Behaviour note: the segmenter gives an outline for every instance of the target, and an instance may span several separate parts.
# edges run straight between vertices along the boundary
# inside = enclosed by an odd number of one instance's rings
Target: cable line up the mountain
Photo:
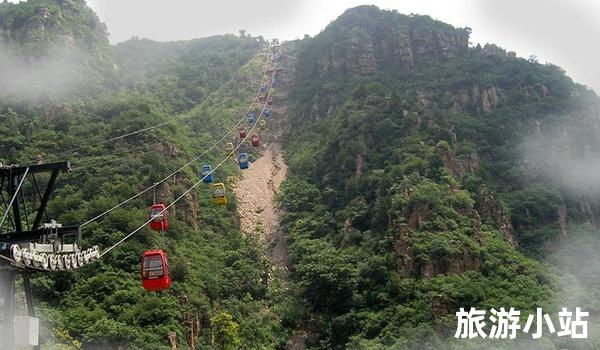
[[[193,116],[190,112],[182,115],[178,116],[171,120],[159,123],[155,125],[150,126],[126,133],[95,143],[82,145],[59,153],[54,155],[49,156],[49,160],[61,158],[65,156],[86,148],[104,145],[109,143],[127,138],[136,135],[157,129],[164,126],[187,119],[191,118]],[[222,105],[228,101],[228,99],[223,99],[218,103],[210,107],[214,108]],[[267,58],[264,67],[263,74],[268,64],[268,57],[271,51],[271,47],[268,48]],[[30,159],[26,162],[32,162],[38,159]],[[201,106],[204,104],[203,102]]]
[[[221,138],[214,143],[207,149],[199,155],[195,157],[162,179],[156,182],[150,186],[112,207],[99,214],[80,225],[81,229],[82,228],[90,223],[95,221],[136,198],[137,198],[151,190],[167,180],[206,155],[228,137],[230,136],[230,132],[224,134]],[[246,118],[246,114],[252,109],[255,103],[256,99],[260,92],[260,86],[259,88],[248,108],[241,118],[236,123],[233,128],[236,128]],[[263,71],[263,76],[260,84],[262,86],[266,76],[266,68],[268,64],[268,55],[267,57]],[[269,47],[269,53],[271,50]]]
[[[210,172],[195,183],[183,193],[172,202],[159,212],[153,215],[158,216],[164,214],[168,209],[180,200],[189,193],[201,183],[203,182],[203,180],[209,176],[224,164],[246,141],[248,139],[243,137],[236,147],[214,168]],[[155,219],[152,217],[139,226],[116,243],[102,252],[99,256],[100,258],[124,242],[147,225]],[[273,78],[274,78],[275,72],[273,72],[271,78],[271,85],[270,85],[266,101],[264,103],[259,116],[256,121],[250,129],[251,132],[258,125],[258,121],[260,121],[264,114],[265,106],[266,108],[268,99],[271,94]]]
[[[81,239],[82,229],[86,226],[148,192],[152,190],[156,191],[157,186],[166,181],[189,166],[194,162],[202,158],[229,137],[236,128],[247,118],[251,126],[249,133],[253,132],[258,124],[262,131],[265,124],[262,117],[269,117],[271,112],[267,106],[272,104],[272,94],[277,70],[273,68],[268,69],[271,56],[273,65],[277,54],[271,53],[275,45],[270,45],[263,69],[260,84],[243,116],[236,122],[232,129],[226,128],[226,132],[215,142],[200,154],[152,185],[79,225],[66,227],[68,234],[77,234],[77,244],[65,244],[61,237],[59,241],[44,241],[40,248],[45,250],[39,250],[36,244],[21,245],[17,242],[3,248],[9,254],[0,254],[1,258],[8,261],[15,267],[44,271],[63,270],[71,270],[85,265],[100,258],[120,245],[148,224],[154,230],[164,232],[168,227],[167,215],[169,209],[192,191],[202,182],[211,183],[214,173],[246,143],[246,136],[242,137],[239,143],[234,148],[233,143],[228,143],[225,148],[227,152],[225,157],[213,168],[208,165],[202,165],[200,179],[180,195],[168,205],[154,203],[149,219],[111,246],[102,252],[97,245],[83,251],[78,245]],[[58,231],[66,232],[63,226],[53,221],[40,226],[36,216],[35,230],[43,232],[44,237],[50,237],[59,238]],[[220,205],[227,203],[224,183],[213,184],[213,203]],[[166,267],[166,255],[160,250],[146,251],[141,262],[151,264],[152,259],[159,257],[165,263],[161,266]],[[21,188],[28,171],[28,165],[8,206],[4,200],[6,211],[0,223],[0,227],[8,215],[9,206],[17,197],[20,191],[23,196]],[[238,161],[240,169],[245,169],[249,165],[247,153],[240,153]],[[146,290],[160,290],[165,289],[163,285],[153,287],[148,285],[142,275],[142,282]],[[119,159],[108,159],[93,163],[84,163],[83,167],[90,167],[100,164],[114,161]],[[258,134],[253,134],[251,139],[253,148],[258,146]],[[261,108],[257,118],[253,110],[257,104]],[[69,162],[59,162],[65,170],[69,169]],[[39,199],[45,202],[48,193],[44,193],[44,200]],[[265,80],[270,78],[270,84],[265,84]],[[144,273],[152,273],[147,269],[143,269]],[[145,128],[136,133],[142,132],[149,129]],[[122,136],[131,135],[137,132],[133,132]],[[39,167],[44,165],[31,165]],[[39,195],[39,189],[35,183]],[[42,215],[39,211],[37,216]],[[111,142],[107,140],[102,143]],[[262,105],[256,102],[261,101]],[[168,270],[166,274],[168,280]]]

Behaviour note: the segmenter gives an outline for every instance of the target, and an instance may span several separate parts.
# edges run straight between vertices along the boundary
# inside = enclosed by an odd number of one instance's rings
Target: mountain
[[[73,170],[60,176],[48,208],[48,216],[65,225],[81,223],[157,182],[213,145],[244,113],[260,84],[267,49],[260,38],[223,36],[173,43],[159,43],[148,40],[133,39],[115,46],[109,45],[105,27],[83,0],[33,0],[16,4],[0,3],[0,26],[2,30],[0,112],[0,161],[4,164],[27,164],[38,161],[70,160]],[[204,347],[212,341],[224,346],[255,346],[272,347],[285,335],[276,316],[266,308],[273,305],[273,291],[262,282],[269,275],[262,244],[257,238],[242,235],[237,224],[235,199],[225,208],[212,206],[211,188],[203,184],[170,209],[171,228],[165,236],[145,229],[100,261],[74,272],[36,274],[32,280],[38,315],[41,319],[40,341],[43,349],[171,349],[169,339],[176,339],[179,348]],[[146,221],[153,199],[170,203],[196,181],[202,163],[195,162],[159,186],[83,229],[83,247],[98,244],[105,248],[122,238],[135,227]],[[169,255],[172,289],[166,293],[146,293],[140,285],[139,264],[143,252],[154,247],[161,247]],[[214,174],[217,180],[236,174],[236,164],[228,161]],[[222,159],[223,149],[219,146],[202,158],[202,162],[216,164]],[[167,124],[126,138],[105,142],[109,139],[163,123]],[[24,195],[27,199],[36,197],[33,188],[26,186]],[[12,229],[6,221],[2,231]]]
[[[123,71],[122,78],[123,83],[127,88],[144,91],[152,91],[163,104],[171,106],[174,112],[182,112],[198,104],[202,99],[220,86],[221,82],[232,79],[236,68],[250,60],[264,42],[251,37],[238,38],[231,35],[185,41],[164,43],[134,38],[119,44],[115,47],[118,62]]]
[[[313,335],[308,344],[315,348],[480,348],[490,343],[453,341],[458,308],[514,307],[525,314],[540,306],[553,311],[561,303],[575,302],[569,296],[583,288],[579,306],[596,311],[594,268],[581,270],[576,266],[598,262],[585,245],[598,246],[598,186],[594,176],[599,153],[600,100],[594,92],[573,82],[559,67],[521,58],[495,45],[470,47],[468,43],[469,28],[456,28],[424,16],[409,16],[364,5],[345,12],[317,36],[297,42],[297,61],[286,150],[289,172],[279,199],[288,212],[283,221],[290,236],[293,273],[308,304],[301,324]]]
[[[273,114],[262,142],[283,144],[288,171],[277,196],[282,215],[267,226],[277,228],[280,241],[269,240],[257,226],[256,234],[241,233],[237,199],[228,185],[229,204],[225,207],[212,206],[211,189],[202,183],[169,210],[170,228],[166,235],[143,229],[95,263],[76,271],[34,275],[32,281],[41,322],[42,349],[171,349],[175,341],[178,349],[528,349],[597,348],[600,325],[590,319],[589,339],[575,342],[546,334],[537,343],[526,333],[514,341],[454,339],[459,308],[513,308],[521,310],[521,325],[538,306],[550,314],[558,328],[556,313],[561,307],[581,307],[592,315],[598,314],[599,219],[598,182],[600,99],[593,91],[572,81],[560,67],[522,58],[496,45],[474,46],[469,43],[470,28],[457,28],[430,18],[362,6],[349,9],[314,37],[281,44],[276,64],[284,70],[276,79]],[[31,0],[16,4],[0,3],[0,76],[0,145],[0,161],[6,165],[70,159],[74,171],[60,176],[48,210],[49,217],[65,225],[80,224],[159,181],[184,164],[202,155],[201,159],[155,188],[83,228],[83,246],[100,245],[104,250],[148,219],[148,207],[156,201],[170,203],[198,181],[201,163],[218,164],[226,156],[223,146],[214,143],[237,140],[237,124],[260,85],[268,44],[260,37],[225,35],[179,42],[157,42],[136,37],[112,47],[107,40],[107,29],[83,0]],[[168,254],[173,288],[160,293],[146,293],[139,284],[139,261],[143,251],[159,247]],[[233,161],[226,161],[213,176],[220,181],[242,175]],[[252,162],[263,154],[258,148],[247,147]],[[23,198],[36,198],[35,187],[25,186]],[[281,265],[270,258],[277,248]]]
[[[34,0],[16,4],[4,2],[0,6],[0,69],[0,73],[3,77],[0,87],[0,95],[29,100],[34,99],[52,100],[68,94],[76,93],[79,88],[91,89],[90,93],[99,93],[99,86],[113,88],[118,72],[113,52],[108,42],[106,28],[91,9],[87,7],[84,0]]]

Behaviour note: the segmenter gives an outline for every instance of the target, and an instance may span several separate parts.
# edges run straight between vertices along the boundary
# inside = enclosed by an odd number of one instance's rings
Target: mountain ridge
[[[280,227],[289,245],[287,271],[275,270],[267,257],[269,247],[257,237],[240,232],[235,196],[226,208],[212,207],[209,188],[201,185],[171,211],[171,230],[163,237],[145,229],[96,265],[71,274],[39,275],[32,282],[41,301],[42,338],[45,348],[96,348],[169,349],[174,336],[179,348],[288,348],[299,343],[311,349],[428,349],[570,347],[568,340],[551,337],[542,345],[522,336],[515,342],[464,341],[452,338],[456,327],[455,312],[460,308],[516,307],[526,315],[539,306],[552,313],[564,305],[598,312],[595,247],[599,248],[600,207],[593,163],[600,158],[600,103],[596,93],[573,82],[561,68],[520,58],[495,45],[469,46],[469,28],[456,28],[425,16],[405,15],[368,5],[346,11],[314,38],[282,43],[280,55],[291,84],[281,107],[287,111],[283,148],[288,171],[277,197],[284,212]],[[92,58],[79,68],[90,76],[76,84],[60,79],[67,88],[59,93],[42,89],[29,99],[9,89],[0,89],[0,148],[3,164],[26,159],[45,159],[69,149],[79,149],[71,155],[81,168],[60,180],[48,214],[63,223],[79,223],[163,177],[217,141],[232,126],[243,115],[261,76],[265,43],[261,38],[222,36],[166,44],[138,38],[113,46],[107,44],[105,28],[82,0],[31,0],[21,4],[0,4],[0,42],[21,56],[34,46],[74,43]],[[85,228],[84,244],[106,246],[124,236],[134,224],[147,219],[147,207],[155,201],[148,194]],[[139,255],[150,246],[162,247],[169,255],[173,286],[169,293],[145,294],[139,285]],[[199,163],[156,189],[160,200],[171,201],[198,179]],[[165,122],[171,125],[112,144],[97,144],[105,139]],[[594,349],[598,325],[590,321],[590,339],[576,344],[583,349]],[[237,174],[237,164],[229,162],[214,175],[220,180]],[[216,164],[225,154],[219,146],[201,161]],[[26,72],[47,71],[26,64]]]

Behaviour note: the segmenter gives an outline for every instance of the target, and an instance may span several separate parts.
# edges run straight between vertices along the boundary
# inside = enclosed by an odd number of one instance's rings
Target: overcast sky
[[[276,0],[111,0],[86,0],[108,27],[111,43],[117,43],[135,36],[163,41],[189,39],[227,33],[236,33],[242,28],[254,35],[262,35],[266,38],[293,39],[303,37],[305,33],[314,36],[346,9],[363,4],[373,4],[385,9],[395,9],[404,14],[414,13],[425,14],[459,27],[469,26],[473,29],[471,40],[474,44],[490,42],[516,52],[521,57],[537,56],[541,63],[551,62],[564,68],[576,81],[592,87],[600,93],[600,0]]]

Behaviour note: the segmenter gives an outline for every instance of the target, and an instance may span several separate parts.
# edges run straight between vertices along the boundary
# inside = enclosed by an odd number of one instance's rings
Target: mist
[[[42,44],[37,42],[30,45],[0,44],[0,99],[8,102],[39,103],[43,104],[54,102],[63,98],[85,94],[89,96],[96,94],[108,87],[113,89],[118,83],[118,67],[109,45],[105,51],[102,46],[93,50],[75,42],[72,36],[59,36],[55,40]]]
[[[569,116],[550,116],[534,121],[532,130],[521,147],[526,187],[528,182],[540,180],[559,190],[568,209],[566,235],[560,235],[548,245],[543,263],[558,277],[554,282],[558,293],[558,297],[555,305],[558,310],[565,307],[573,313],[578,306],[588,313],[588,340],[574,340],[569,337],[556,339],[555,344],[561,348],[571,348],[575,345],[585,349],[594,348],[594,344],[600,343],[600,290],[600,233],[598,215],[600,208],[598,197],[600,193],[600,105],[596,97],[584,102]],[[558,314],[551,315],[553,322],[558,322]]]
[[[83,63],[88,59],[83,54],[79,54],[73,50],[68,50],[59,46],[51,47],[44,55],[37,57],[29,56],[9,49],[5,50],[0,61],[0,97],[29,101],[34,99],[60,97],[75,91],[81,83]]]
[[[600,106],[597,98],[588,105],[581,106],[578,113],[574,115],[542,118],[534,121],[531,134],[525,136],[525,141],[521,148],[521,156],[526,173],[525,182],[537,178],[558,186],[569,196],[587,196],[600,193]],[[561,123],[553,122],[553,120],[561,120]]]

